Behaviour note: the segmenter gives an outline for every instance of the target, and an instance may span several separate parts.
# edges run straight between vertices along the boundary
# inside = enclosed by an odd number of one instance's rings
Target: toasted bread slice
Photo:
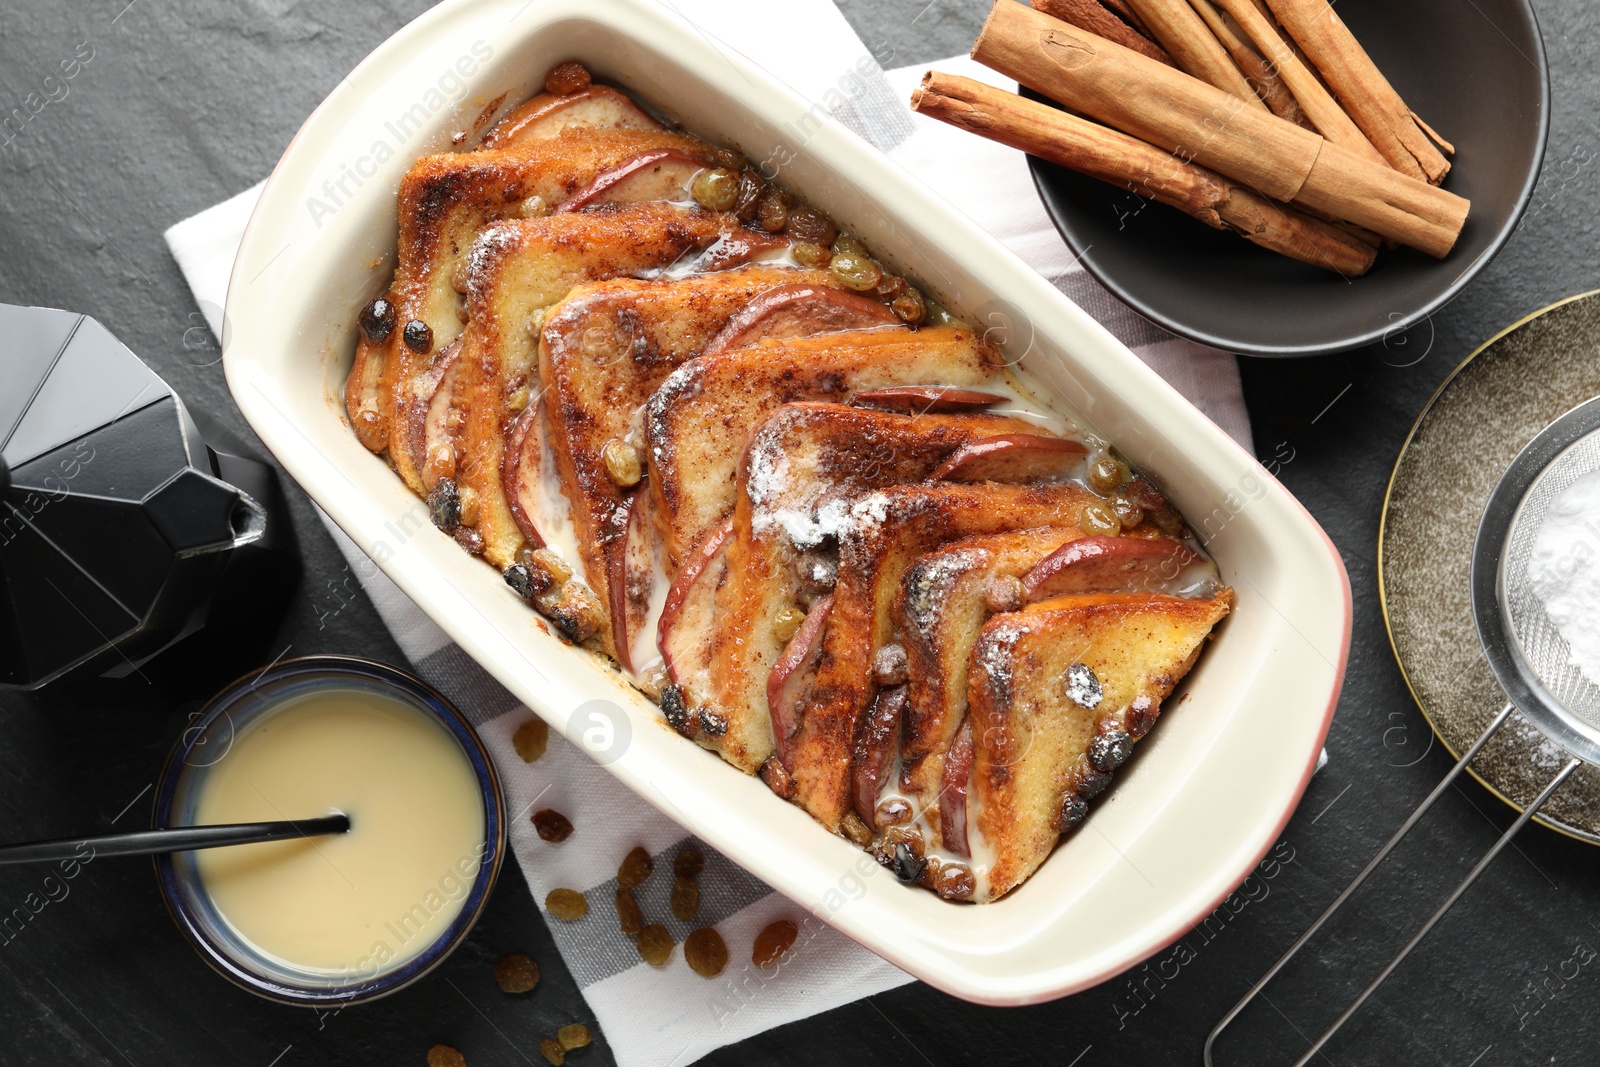
[[[757,427],[740,462],[731,531],[715,611],[677,621],[667,635],[679,647],[673,671],[690,707],[706,710],[714,729],[699,731],[698,740],[747,772],[755,771],[788,739],[786,708],[779,708],[777,736],[767,697],[768,685],[790,639],[775,628],[781,613],[808,605],[831,585],[832,551],[825,543],[833,520],[848,513],[850,499],[873,489],[922,480],[965,441],[1017,427],[1020,420],[985,414],[911,416],[825,403],[797,403],[784,406]],[[804,563],[822,573],[801,574]]]
[[[919,558],[904,574],[893,613],[907,656],[908,703],[900,741],[901,771],[899,787],[922,817],[929,846],[940,846],[940,791],[946,754],[967,714],[967,669],[970,652],[984,623],[995,613],[1020,609],[1025,596],[1016,580],[1060,547],[1084,536],[1076,527],[1057,525],[963,538]],[[871,825],[870,813],[859,813]]]
[[[1162,703],[1194,663],[1213,628],[1230,610],[1233,591],[1225,588],[1207,600],[1153,594],[1087,594],[1042,601],[1016,613],[997,615],[985,625],[969,659],[969,699],[975,755],[969,784],[976,826],[968,826],[968,840],[982,876],[974,900],[996,899],[1023,881],[1046,859],[1061,834],[1083,820],[1087,801],[1103,790],[1136,741],[1152,728]]]
[[[554,467],[571,505],[572,522],[587,580],[617,620],[628,619],[627,648],[644,621],[648,602],[631,596],[623,612],[610,577],[621,569],[628,509],[640,507],[648,497],[635,486],[620,486],[609,474],[603,453],[613,441],[630,448],[643,445],[638,410],[676,366],[699,354],[730,320],[763,295],[801,282],[818,288],[830,284],[829,272],[755,266],[679,279],[621,279],[578,286],[546,316],[540,347],[543,408]],[[512,499],[513,514],[524,519],[523,536],[535,538],[528,509]],[[516,455],[508,451],[505,462],[516,462]]]
[[[843,401],[855,392],[893,385],[936,384],[966,387],[994,382],[1002,376],[1002,359],[993,347],[966,328],[941,327],[912,331],[893,329],[843,332],[799,339],[769,340],[691,361],[670,375],[648,402],[645,414],[651,488],[670,561],[678,566],[689,548],[732,512],[739,459],[752,428],[782,404],[798,401]]]
[[[637,273],[669,265],[687,251],[707,245],[738,223],[730,216],[658,203],[602,205],[590,211],[495,223],[484,230],[473,247],[467,281],[470,318],[460,358],[471,371],[467,384],[471,397],[456,466],[458,484],[472,491],[477,513],[475,525],[485,559],[502,570],[512,562],[525,539],[507,502],[502,481],[503,444],[512,419],[538,397],[537,316],[566,295],[576,284]]]
[[[428,403],[430,396],[416,396],[415,379],[461,333],[458,292],[467,255],[480,228],[494,220],[517,215],[537,197],[546,210],[560,204],[602,174],[647,152],[669,149],[709,160],[710,146],[687,135],[651,131],[572,128],[552,139],[514,145],[504,150],[435,155],[417,161],[402,180],[398,200],[399,233],[395,274],[387,296],[394,309],[393,328],[380,344],[361,337],[345,397],[350,416],[369,449],[389,451],[396,468],[414,492],[425,492],[414,433],[414,406]],[[427,324],[432,339],[425,351],[415,351],[404,342],[404,326],[414,319]]]
[[[991,483],[895,486],[858,497],[838,525],[839,564],[832,611],[823,640],[821,664],[803,715],[792,764],[796,800],[826,827],[836,830],[849,805],[849,785],[856,727],[878,689],[871,669],[876,652],[894,639],[894,605],[903,577],[916,558],[954,539],[1045,524],[1080,527],[1084,507],[1101,499],[1078,483],[1032,486]]]

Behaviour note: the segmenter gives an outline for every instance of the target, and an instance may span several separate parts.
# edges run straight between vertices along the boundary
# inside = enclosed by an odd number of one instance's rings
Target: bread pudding
[[[663,723],[806,810],[823,827],[866,849],[900,878],[954,901],[991,902],[1018,886],[1081,823],[1231,607],[1232,593],[1168,499],[1077,415],[1050,407],[993,342],[734,149],[666,126],[646,106],[568,62],[550,73],[544,93],[508,112],[471,149],[417,160],[399,188],[399,253],[390,289],[360,310],[358,350],[344,392],[352,431],[426,502],[435,526],[497,571],[567,641],[605,658],[660,706]]]

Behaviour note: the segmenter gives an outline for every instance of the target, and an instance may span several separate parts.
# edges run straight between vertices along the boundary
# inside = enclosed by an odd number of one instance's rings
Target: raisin
[[[906,290],[906,284],[903,278],[898,276],[885,274],[873,291],[873,295],[885,303],[891,303]]]
[[[752,962],[756,967],[766,968],[775,966],[781,958],[795,943],[798,933],[797,925],[788,919],[773,922],[763,929],[755,938],[752,951]]]
[[[510,994],[517,994],[529,992],[536,987],[540,979],[540,971],[537,963],[525,954],[513,954],[505,957],[494,966],[495,981],[502,992]]]
[[[715,738],[726,734],[728,727],[727,719],[707,709],[702,709],[699,713],[698,720],[700,730],[709,736]]]
[[[860,847],[865,847],[871,843],[873,838],[873,832],[855,812],[851,811],[846,813],[840,824],[841,831],[845,837]]]
[[[455,1048],[440,1044],[429,1049],[426,1055],[427,1067],[466,1067],[466,1061],[463,1055]]]
[[[758,200],[756,218],[761,228],[769,232],[778,232],[784,229],[788,218],[788,208],[787,197],[780,188],[769,186]]]
[[[1094,502],[1083,506],[1079,526],[1084,532],[1093,536],[1118,536],[1121,531],[1121,521],[1113,508],[1104,503]]]
[[[1092,710],[1100,704],[1103,698],[1103,686],[1091,667],[1081,662],[1075,662],[1068,667],[1065,680],[1068,698],[1086,710]]]
[[[643,475],[643,465],[637,449],[621,440],[614,439],[606,443],[602,451],[602,458],[611,479],[618,487],[629,488],[638,484]]]
[[[617,880],[619,887],[630,889],[642,883],[653,872],[653,862],[649,852],[642,847],[635,847],[627,855],[619,866]]]
[[[1129,479],[1129,468],[1113,453],[1106,450],[1088,465],[1088,481],[1094,490],[1103,495],[1108,495],[1123,485]]]
[[[512,742],[519,757],[527,763],[533,763],[542,757],[546,750],[548,741],[548,724],[542,719],[536,717],[530,719],[519,726],[513,735]]]
[[[695,930],[684,940],[684,959],[695,972],[706,978],[714,977],[721,973],[727,964],[729,956],[725,941],[715,929],[707,927]]]
[[[970,869],[963,864],[955,862],[947,862],[940,867],[934,881],[934,887],[939,896],[948,900],[962,900],[970,898],[975,888],[975,879]]]
[[[675,942],[672,936],[663,925],[654,923],[645,927],[638,936],[636,943],[640,956],[648,963],[656,967],[662,967],[668,964]]]
[[[689,921],[695,918],[699,909],[700,895],[698,885],[694,880],[682,877],[675,879],[670,895],[670,908],[675,917],[684,921]]]
[[[830,246],[838,234],[838,228],[829,218],[808,204],[799,204],[789,209],[786,227],[788,231],[796,241],[824,247]]]
[[[1067,792],[1063,798],[1057,824],[1058,830],[1064,832],[1077,826],[1086,818],[1089,808],[1087,801],[1074,792]]]
[[[673,866],[675,875],[681,878],[694,878],[704,869],[705,861],[704,856],[699,849],[692,845],[688,845],[681,849],[675,858]]]
[[[1128,498],[1148,513],[1169,510],[1167,499],[1145,478],[1136,476],[1129,481],[1126,488]]]
[[[879,284],[882,276],[881,267],[868,256],[851,253],[836,253],[831,260],[829,268],[840,284],[851,290],[863,292],[873,289]]]
[[[892,643],[882,646],[874,655],[871,667],[874,681],[880,686],[889,687],[905,684],[908,677],[908,657],[906,648],[901,643]]]
[[[572,889],[559,888],[551,891],[547,896],[545,902],[547,910],[557,918],[567,921],[574,921],[587,915],[588,907],[586,899],[582,894]]]
[[[407,347],[420,354],[427,354],[432,350],[433,342],[433,334],[431,328],[424,320],[414,319],[406,323],[403,332],[403,338]]]
[[[767,759],[760,768],[759,775],[775,794],[782,798],[787,799],[793,795],[794,785],[792,777],[779,759],[775,756]]]
[[[453,532],[460,523],[461,501],[459,489],[455,481],[451,479],[440,480],[430,493],[427,501],[431,520],[436,527],[447,532]]]
[[[396,314],[394,306],[389,300],[380,297],[373,300],[363,307],[359,315],[359,327],[368,341],[373,344],[380,344],[388,339],[395,323]]]
[[[894,297],[890,305],[892,311],[902,321],[910,325],[919,325],[927,318],[927,307],[925,299],[915,287],[908,286],[905,290]]]
[[[566,840],[573,833],[573,825],[567,817],[551,809],[544,809],[535,813],[531,820],[540,838],[548,842],[558,843]]]
[[[805,268],[818,269],[827,267],[831,261],[833,255],[830,249],[823,245],[797,240],[791,244],[791,253],[798,264]]]
[[[682,736],[692,738],[695,733],[696,719],[689,713],[681,687],[674,684],[666,686],[661,690],[660,705],[669,725]]]
[[[1148,696],[1142,694],[1132,702],[1124,716],[1126,727],[1130,735],[1136,739],[1144,737],[1154,725],[1159,713],[1158,705]]]
[[[765,188],[765,184],[758,173],[752,169],[746,169],[740,176],[737,195],[733,209],[734,215],[742,222],[748,222],[755,218],[758,208],[758,203]]]
[[[914,851],[910,845],[902,841],[894,843],[891,869],[902,882],[909,883],[916,882],[922,875],[927,862]]]
[[[913,812],[910,803],[901,797],[891,797],[880,802],[876,808],[874,822],[880,827],[904,825],[912,820]]]
[[[565,1060],[565,1051],[557,1040],[550,1038],[543,1038],[539,1044],[539,1049],[544,1058],[554,1067],[561,1067]]]
[[[479,531],[469,526],[461,525],[454,530],[452,537],[457,543],[471,555],[481,558],[486,546],[485,539]]]
[[[575,61],[569,61],[556,66],[547,73],[544,84],[546,91],[556,95],[568,95],[584,90],[591,85],[591,75],[584,65]]]
[[[637,936],[643,928],[644,924],[641,910],[630,889],[623,888],[616,891],[615,901],[621,932],[630,936]]]
[[[1112,777],[1110,773],[1099,770],[1084,759],[1072,777],[1072,783],[1077,793],[1086,799],[1091,799],[1101,793],[1110,783]]]
[[[568,1051],[589,1045],[592,1039],[589,1029],[583,1024],[575,1023],[562,1026],[557,1033],[557,1039],[563,1049]]]
[[[1108,772],[1120,767],[1130,757],[1133,746],[1133,740],[1127,733],[1120,730],[1114,730],[1097,735],[1091,742],[1088,751],[1088,759],[1097,769]]]

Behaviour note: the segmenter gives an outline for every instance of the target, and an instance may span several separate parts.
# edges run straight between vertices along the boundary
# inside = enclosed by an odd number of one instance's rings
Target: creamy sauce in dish
[[[340,812],[350,816],[351,828],[345,834],[196,851],[199,881],[225,923],[261,954],[293,970],[328,976],[376,975],[408,961],[430,946],[458,915],[485,853],[485,817],[476,774],[457,740],[419,708],[367,691],[335,690],[297,699],[264,714],[241,731],[229,749],[196,783],[195,823],[214,824],[309,818]]]

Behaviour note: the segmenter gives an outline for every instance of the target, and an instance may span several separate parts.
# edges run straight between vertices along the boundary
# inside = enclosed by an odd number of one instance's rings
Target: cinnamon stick
[[[1032,6],[1039,11],[1105,38],[1168,65],[1174,65],[1171,57],[1158,45],[1130,25],[1098,0],[1032,0]]]
[[[1190,0],[1191,5],[1270,110],[1279,117],[1300,125],[1309,123],[1292,94],[1269,63],[1249,45],[1242,41],[1221,13],[1207,0]]]
[[[1127,0],[1149,28],[1155,39],[1172,57],[1180,70],[1265,110],[1266,106],[1256,94],[1244,76],[1186,0]]]
[[[1267,199],[1203,167],[1183,161],[1162,149],[1076,116],[964,77],[929,71],[911,98],[912,110],[1172,206],[1213,227],[1234,230],[1256,244],[1304,262],[1354,277],[1365,272],[1375,260],[1375,249],[1334,227]]]
[[[1150,37],[1150,31],[1136,12],[1132,9],[1127,0],[1102,0],[1104,6],[1142,35],[1148,38]]]
[[[1302,111],[1315,129],[1331,142],[1374,161],[1387,164],[1386,160],[1305,63],[1253,0],[1217,0],[1218,5],[1231,16],[1292,92]]]
[[[1289,35],[1296,41],[1357,125],[1395,169],[1438,185],[1449,171],[1450,163],[1440,149],[1453,153],[1454,148],[1437,135],[1412,112],[1326,0],[1267,0],[1269,7]]]
[[[1268,112],[1135,52],[1007,0],[997,0],[973,49],[973,58],[1084,115],[1203,165],[1273,200],[1300,202],[1441,258],[1455,243],[1471,206],[1465,199],[1370,161]]]

